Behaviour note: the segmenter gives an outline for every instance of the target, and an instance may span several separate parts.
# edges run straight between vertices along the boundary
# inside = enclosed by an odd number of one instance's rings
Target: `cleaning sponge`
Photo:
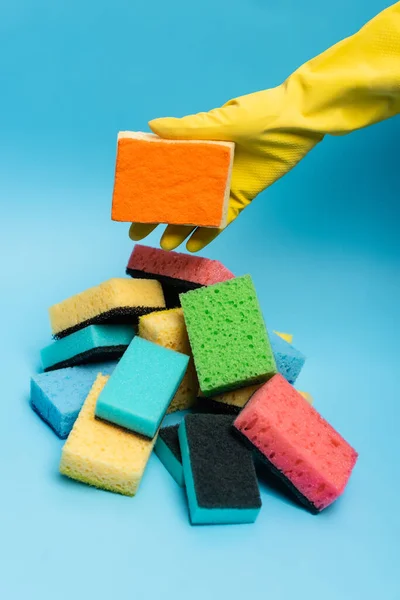
[[[276,363],[277,369],[280,374],[286,378],[289,383],[294,384],[298,377],[305,362],[305,356],[295,348],[278,334],[269,331],[269,336]]]
[[[190,516],[192,524],[237,523],[250,523],[255,521],[262,506],[251,452],[232,434],[232,417],[223,415],[207,415],[193,414],[186,416],[179,428],[179,437]]]
[[[226,226],[226,221],[230,190],[230,182],[235,144],[228,142],[189,141],[166,140],[151,134],[131,132],[119,132],[112,206],[112,220],[142,223],[162,223],[222,228]]]
[[[192,349],[201,390],[206,397],[233,389],[265,381],[277,372],[275,360],[251,277],[247,275],[208,287],[204,287],[181,295],[181,301],[190,342]]]
[[[253,446],[275,474],[279,476],[305,505],[313,512],[318,512],[330,505],[344,490],[357,459],[358,454],[320,414],[280,375],[276,375],[256,392],[236,419],[234,425],[243,438]]]
[[[196,408],[203,412],[223,414],[229,414],[236,415],[240,413],[252,396],[263,384],[259,384],[246,387],[212,397],[205,397],[200,394]],[[313,399],[311,395],[306,392],[299,391],[299,393],[311,406],[313,403]]]
[[[96,487],[126,495],[133,496],[137,491],[155,441],[147,439],[95,418],[95,406],[99,395],[106,384],[108,378],[99,374],[86,400],[62,451],[60,466],[60,472],[69,477]]]
[[[141,315],[156,309],[165,308],[165,301],[161,285],[157,281],[119,278],[113,278],[95,287],[90,288],[49,308],[49,314],[53,335],[57,338],[63,337],[91,324],[108,323],[133,323]]]
[[[41,350],[41,357],[44,371],[48,371],[91,362],[97,362],[108,359],[111,360],[119,358],[124,352],[134,336],[134,331],[133,326],[123,325],[91,325],[55,342]]]
[[[181,452],[178,435],[178,431],[179,425],[174,425],[172,426],[164,427],[160,429],[154,449],[157,456],[171,475],[180,486],[184,486],[184,482]]]
[[[139,336],[149,341],[183,354],[189,356],[190,360],[184,377],[168,409],[169,413],[190,408],[196,401],[198,389],[198,381],[192,355],[183,315],[182,309],[178,308],[167,311],[156,312],[140,317],[139,322]]]
[[[112,362],[89,365],[85,365],[38,374],[31,378],[31,389],[30,402],[32,407],[44,421],[48,423],[58,436],[63,439],[68,436],[97,375],[101,372],[105,375],[111,374],[117,363]]]
[[[189,361],[189,357],[144,340],[139,337],[135,337],[118,364],[109,381],[100,395],[96,407],[96,416],[151,438],[155,435],[163,417],[183,378]]]
[[[126,272],[133,277],[156,279],[162,283],[167,306],[172,308],[180,305],[179,294],[199,287],[206,286],[231,279],[235,276],[219,261],[182,253],[171,252],[136,244],[129,259]]]

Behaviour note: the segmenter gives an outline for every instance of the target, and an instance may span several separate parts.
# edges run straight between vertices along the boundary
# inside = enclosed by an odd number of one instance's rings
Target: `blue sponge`
[[[155,453],[168,471],[178,484],[183,487],[184,483],[181,452],[180,449],[178,434],[178,429],[179,425],[174,425],[161,428],[154,448]]]
[[[43,420],[48,423],[58,436],[62,439],[67,438],[73,426],[81,408],[99,372],[105,375],[111,374],[117,363],[111,362],[62,369],[36,375],[31,378],[31,405]]]
[[[99,396],[95,412],[96,416],[130,430],[148,437],[153,438],[157,432],[159,425],[185,374],[188,363],[189,357],[158,345],[141,338],[135,337],[121,359],[112,375]]]
[[[289,383],[294,384],[305,362],[305,356],[282,338],[273,332],[269,330],[269,337],[276,364],[278,371]]]
[[[126,349],[134,336],[134,330],[132,325],[91,325],[51,344],[41,351],[41,357],[44,371],[48,371],[61,368],[73,366],[90,362],[96,362],[116,359],[120,357]]]

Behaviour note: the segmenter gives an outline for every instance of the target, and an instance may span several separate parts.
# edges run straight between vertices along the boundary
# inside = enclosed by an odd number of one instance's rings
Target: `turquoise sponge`
[[[182,463],[182,459],[178,435],[178,431],[179,425],[174,425],[161,428],[154,448],[155,453],[168,471],[178,484],[182,487],[184,486],[184,480]]]
[[[188,292],[180,297],[201,390],[206,397],[233,389],[264,382],[278,372],[269,338],[251,277],[247,275],[218,284]]]
[[[120,357],[126,349],[134,336],[134,330],[132,325],[91,325],[53,343],[41,350],[41,357],[44,371],[48,371],[77,365],[92,362],[98,362],[102,360],[112,360]]]
[[[95,416],[150,438],[154,438],[163,417],[179,386],[185,374],[189,359],[186,355],[175,352],[141,338],[135,337],[114,371],[98,398],[95,412]]]
[[[178,431],[182,460],[184,479],[187,495],[191,524],[254,523],[261,508],[261,499],[251,450],[247,449],[235,435],[232,427],[233,417],[229,415],[189,414],[181,423]]]

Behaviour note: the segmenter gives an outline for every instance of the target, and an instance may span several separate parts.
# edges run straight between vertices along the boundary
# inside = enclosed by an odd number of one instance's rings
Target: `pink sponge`
[[[358,454],[340,435],[279,373],[272,378],[256,392],[234,422],[234,426],[242,435],[244,440],[250,442],[272,469],[296,494],[301,501],[313,512],[318,512],[327,507],[343,493],[357,459]]]
[[[179,306],[179,294],[201,287],[219,283],[234,278],[234,274],[218,261],[182,253],[167,251],[136,244],[130,257],[127,267],[126,272],[134,277],[157,279],[162,283],[168,307]]]

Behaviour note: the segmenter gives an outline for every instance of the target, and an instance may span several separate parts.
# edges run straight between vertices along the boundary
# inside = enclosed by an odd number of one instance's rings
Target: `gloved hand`
[[[149,123],[153,132],[164,138],[232,141],[236,143],[228,220],[229,225],[257,195],[293,168],[326,134],[341,135],[388,118],[400,112],[400,2],[397,2],[370,21],[356,34],[342,41],[302,66],[278,87],[237,98],[212,111],[178,119],[171,118],[157,119]],[[161,239],[161,247],[169,251],[176,248],[194,231],[187,244],[187,249],[192,252],[199,251],[213,240],[222,230],[168,225]],[[132,224],[129,237],[137,241],[147,236],[157,225]]]

